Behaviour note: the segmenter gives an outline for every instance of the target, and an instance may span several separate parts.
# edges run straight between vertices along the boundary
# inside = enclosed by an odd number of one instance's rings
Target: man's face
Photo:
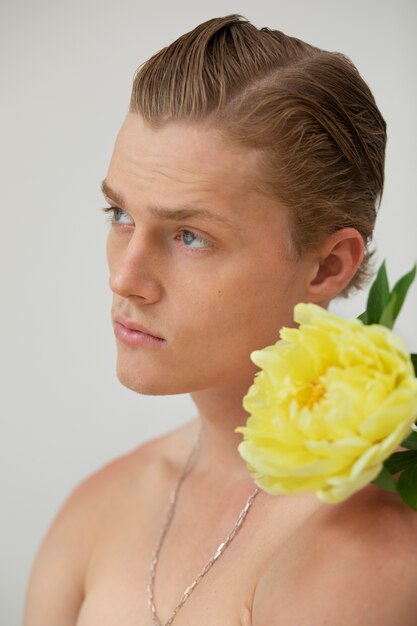
[[[305,301],[308,267],[305,261],[291,262],[288,256],[289,231],[285,209],[254,190],[256,154],[227,144],[207,128],[189,123],[172,123],[159,130],[150,130],[138,115],[129,113],[118,135],[106,179],[107,185],[123,199],[118,203],[106,193],[109,203],[123,210],[116,212],[108,235],[107,252],[111,288],[113,292],[112,321],[119,315],[136,322],[166,340],[156,347],[128,345],[117,338],[117,375],[122,384],[140,393],[156,395],[174,394],[240,384],[249,387],[258,368],[250,361],[250,352],[277,342],[281,325],[293,326],[293,307],[299,301]],[[224,219],[227,224],[210,217],[192,216],[176,221],[153,216],[152,207],[159,207],[173,211],[185,207],[195,209],[204,208]]]

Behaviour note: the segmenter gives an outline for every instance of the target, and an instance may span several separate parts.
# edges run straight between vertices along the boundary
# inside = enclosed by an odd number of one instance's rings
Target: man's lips
[[[130,330],[139,331],[146,334],[158,339],[164,339],[164,338],[142,325],[132,320],[129,320],[120,316],[115,317],[115,322],[117,322]]]

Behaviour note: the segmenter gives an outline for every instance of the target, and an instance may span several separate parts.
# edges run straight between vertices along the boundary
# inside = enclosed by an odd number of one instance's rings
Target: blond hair
[[[325,51],[277,30],[256,27],[241,15],[235,14],[208,20],[159,51],[137,69],[134,79],[129,110],[142,116],[155,129],[167,122],[181,120],[208,123],[226,138],[241,146],[259,150],[259,189],[284,204],[289,211],[292,248],[295,259],[315,249],[328,234],[348,226],[358,230],[364,240],[365,256],[355,275],[338,297],[348,297],[353,289],[362,289],[375,270],[369,266],[375,252],[368,249],[383,191],[386,136],[386,125],[369,88],[349,58],[338,52]]]

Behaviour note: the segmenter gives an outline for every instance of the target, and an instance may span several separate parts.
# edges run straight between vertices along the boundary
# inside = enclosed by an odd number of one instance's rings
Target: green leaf
[[[367,324],[379,323],[380,318],[386,306],[387,306],[390,293],[389,288],[388,279],[386,271],[385,259],[378,271],[376,278],[371,287],[368,295],[366,311],[367,311]]]
[[[397,489],[404,503],[410,507],[417,512],[417,463],[413,466],[406,470],[401,474],[397,484]]]
[[[395,474],[400,471],[407,470],[417,464],[417,450],[411,449],[413,450],[402,451],[394,453],[384,462],[384,466],[391,474]]]
[[[410,353],[411,360],[413,364],[416,377],[417,377],[417,354],[413,353],[411,355]]]
[[[392,330],[395,320],[394,312],[395,310],[395,306],[397,298],[397,293],[391,292],[388,303],[384,309],[382,313],[378,323]]]
[[[391,293],[395,293],[397,296],[396,302],[394,308],[394,321],[398,316],[400,312],[408,291],[416,275],[416,265],[415,263],[411,271],[400,278],[395,285]]]
[[[393,492],[397,492],[397,487],[396,482],[393,478],[390,472],[384,467],[383,468],[380,473],[372,482],[378,486],[386,491]]]
[[[361,320],[364,324],[368,324],[368,316],[367,311],[364,311],[362,314],[357,317],[357,319]]]
[[[402,447],[411,450],[417,450],[417,432],[413,431],[408,435],[408,436],[401,444]]]

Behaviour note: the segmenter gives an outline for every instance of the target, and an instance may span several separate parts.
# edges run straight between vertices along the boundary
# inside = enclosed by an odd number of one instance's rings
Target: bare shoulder
[[[169,476],[174,459],[170,458],[169,451],[176,448],[172,444],[173,439],[180,438],[182,427],[145,442],[125,454],[111,460],[82,480],[67,496],[45,533],[32,566],[26,594],[24,613],[24,626],[59,626],[73,625],[84,598],[86,575],[91,554],[100,536],[112,523],[112,518],[131,498],[132,490],[144,498],[151,497],[149,485],[154,483],[155,471],[159,477]]]
[[[274,626],[280,623],[290,623],[295,626],[316,626],[336,623],[340,626],[398,626],[411,626],[417,623],[417,598],[415,592],[417,584],[417,514],[402,503],[397,495],[384,492],[370,485],[340,505],[322,505],[293,538],[289,545],[271,555],[257,584],[252,606],[253,626]]]

